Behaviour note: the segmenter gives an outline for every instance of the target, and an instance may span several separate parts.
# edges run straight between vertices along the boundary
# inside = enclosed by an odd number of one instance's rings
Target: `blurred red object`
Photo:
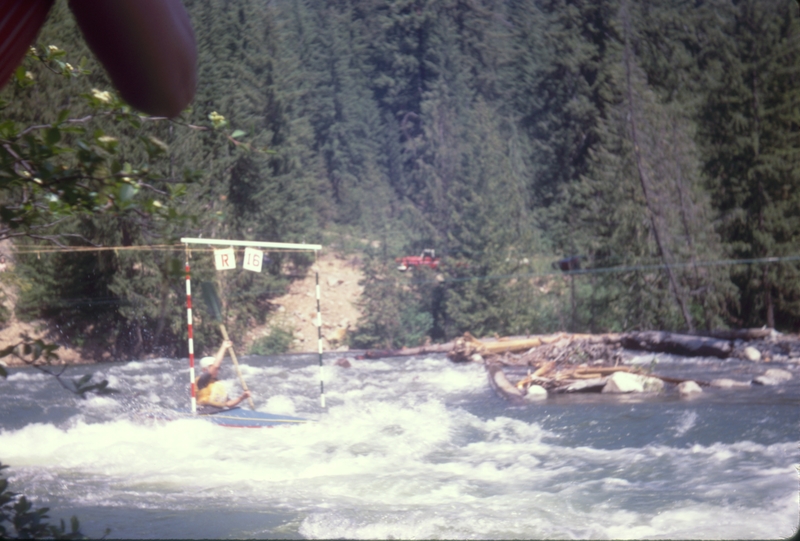
[[[171,117],[180,113],[193,99],[196,87],[197,50],[194,35],[188,15],[180,0],[70,0],[70,7],[88,44],[105,68],[122,97],[135,108],[149,114]],[[7,82],[29,48],[46,18],[54,0],[0,0],[0,87]]]
[[[25,55],[45,20],[54,0],[0,0],[0,87],[5,85]]]

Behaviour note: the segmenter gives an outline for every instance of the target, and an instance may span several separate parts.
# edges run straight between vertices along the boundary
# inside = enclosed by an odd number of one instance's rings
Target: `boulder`
[[[344,368],[349,368],[351,367],[351,363],[345,358],[340,358],[336,360],[334,364],[337,366]]]
[[[710,382],[711,387],[723,388],[746,387],[750,387],[751,383],[747,382],[739,381],[727,378],[718,378],[720,379],[715,379]]]
[[[685,397],[700,393],[702,393],[702,389],[696,382],[692,381],[684,381],[677,385],[679,394],[683,397]]]
[[[778,379],[782,381],[787,381],[793,379],[793,374],[789,371],[781,369],[768,369],[764,375],[770,377],[774,379]]]
[[[602,390],[602,393],[620,393],[643,392],[658,392],[663,390],[664,384],[661,379],[624,372],[616,372],[607,378],[608,380]]]
[[[753,383],[761,385],[777,385],[792,379],[793,377],[790,371],[779,369],[769,369],[764,374],[753,379]]]
[[[754,362],[759,362],[762,356],[760,351],[754,347],[750,346],[744,348],[743,353],[744,357],[748,360]]]
[[[547,390],[543,387],[538,385],[534,385],[529,387],[526,394],[524,395],[524,399],[531,402],[546,399],[548,395]]]

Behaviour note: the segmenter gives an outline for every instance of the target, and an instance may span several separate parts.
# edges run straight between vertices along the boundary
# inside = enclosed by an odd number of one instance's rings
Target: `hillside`
[[[246,336],[245,351],[258,338],[268,333],[272,324],[292,331],[295,340],[290,351],[295,352],[317,351],[318,332],[316,324],[317,310],[315,288],[317,271],[319,273],[320,289],[320,307],[322,318],[323,350],[328,351],[340,348],[347,332],[353,329],[360,315],[358,304],[363,288],[359,283],[363,276],[361,269],[361,260],[353,255],[348,257],[335,253],[323,253],[304,279],[292,283],[287,294],[272,300],[273,304],[279,306],[276,316],[267,324],[254,330]]]
[[[348,331],[354,329],[360,314],[358,304],[363,288],[358,284],[362,278],[361,260],[353,255],[347,257],[337,253],[323,253],[304,279],[293,282],[286,294],[273,300],[273,304],[279,307],[274,317],[266,324],[254,329],[246,335],[245,342],[237,348],[242,352],[247,352],[254,341],[268,333],[272,325],[277,325],[292,332],[295,339],[290,352],[306,352],[317,351],[316,302],[315,288],[316,272],[319,272],[321,298],[320,307],[322,313],[323,351],[346,349],[343,342]],[[80,347],[70,347],[51,329],[42,321],[24,322],[18,320],[14,314],[15,291],[11,280],[3,280],[2,285],[5,295],[5,306],[11,314],[8,322],[0,331],[0,349],[18,343],[24,333],[31,338],[61,344],[57,352],[60,362],[66,364],[81,364],[114,360],[103,345],[89,340]],[[10,366],[22,364],[11,358],[3,358],[2,362]]]

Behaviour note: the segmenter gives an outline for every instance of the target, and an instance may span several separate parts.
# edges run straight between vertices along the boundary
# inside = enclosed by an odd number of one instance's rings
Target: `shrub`
[[[250,354],[261,355],[266,355],[286,353],[289,349],[293,340],[293,334],[289,331],[280,327],[272,327],[269,334],[258,339],[253,343],[250,349]]]

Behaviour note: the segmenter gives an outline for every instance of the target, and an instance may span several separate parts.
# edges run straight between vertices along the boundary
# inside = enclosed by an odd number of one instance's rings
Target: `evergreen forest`
[[[82,39],[65,0],[58,0],[36,42],[39,60],[30,57],[0,94],[0,146],[6,149],[0,173],[0,236],[14,245],[15,268],[2,278],[17,289],[17,317],[47,321],[70,345],[101,337],[115,357],[186,356],[184,252],[164,249],[186,236],[320,244],[335,250],[359,253],[364,262],[363,318],[349,338],[351,347],[397,347],[449,340],[464,333],[506,336],[559,331],[608,332],[649,329],[691,332],[765,326],[784,332],[800,332],[800,5],[792,0],[209,0],[185,0],[199,47],[198,86],[193,105],[173,121],[134,114],[121,100]],[[270,318],[272,298],[283,293],[292,277],[313,263],[313,255],[274,252],[261,273],[239,273],[222,284],[225,299],[237,299],[226,315],[234,337]],[[32,192],[7,149],[23,143],[53,176],[68,158],[94,174],[105,171],[127,181],[112,194],[113,208],[66,191],[31,204]],[[431,248],[442,258],[441,268],[400,273],[394,258]],[[214,323],[199,316],[195,332],[198,351],[220,343]],[[192,280],[213,280],[213,267],[198,253]]]

